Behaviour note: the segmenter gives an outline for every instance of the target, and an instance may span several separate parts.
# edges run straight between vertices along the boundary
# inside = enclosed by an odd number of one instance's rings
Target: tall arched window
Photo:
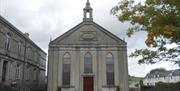
[[[109,85],[113,86],[114,84],[114,64],[113,55],[110,53],[108,53],[106,57],[106,73],[107,81],[107,85]]]
[[[92,73],[92,55],[88,52],[87,52],[84,57],[84,73]]]
[[[71,69],[70,65],[71,61],[70,54],[69,53],[65,53],[63,57],[63,71],[62,80],[62,84],[65,86],[70,86],[70,73]]]

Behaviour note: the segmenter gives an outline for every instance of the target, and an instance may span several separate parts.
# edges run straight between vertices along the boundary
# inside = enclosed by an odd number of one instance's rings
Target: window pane
[[[10,47],[10,33],[7,33],[6,35],[5,48],[8,50]]]
[[[85,67],[84,72],[87,73],[92,73],[92,65],[85,65]]]
[[[63,85],[70,85],[70,72],[64,72],[63,75]]]
[[[111,53],[109,53],[106,57],[106,73],[107,81],[107,85],[114,85],[114,66],[113,57]]]
[[[107,72],[107,85],[114,85],[114,72]]]
[[[71,69],[70,64],[70,56],[67,52],[64,56],[63,61],[63,74],[62,81],[63,85],[70,85],[70,73]]]
[[[107,64],[113,64],[113,58],[111,57],[112,58],[107,57],[106,60],[107,60]]]
[[[64,58],[64,64],[70,64],[70,58]]]
[[[84,72],[87,73],[92,73],[92,56],[89,52],[85,54],[84,61]]]
[[[92,64],[92,59],[90,58],[85,58],[85,64]]]
[[[63,72],[70,72],[70,64],[64,64],[63,67]]]
[[[111,65],[107,65],[107,72],[114,72],[114,67],[112,63]]]

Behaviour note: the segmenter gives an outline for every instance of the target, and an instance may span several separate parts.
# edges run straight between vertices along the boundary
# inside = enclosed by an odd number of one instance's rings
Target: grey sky
[[[44,50],[47,52],[48,48],[48,45],[50,38],[54,39],[70,29],[79,23],[82,22],[83,14],[83,9],[85,5],[86,0],[0,0],[0,14],[4,17],[14,25],[20,30],[23,32],[27,32],[30,34],[30,38]],[[94,21],[102,26],[114,34],[121,38],[126,40],[128,44],[128,54],[136,48],[141,48],[145,47],[145,46],[144,42],[146,38],[146,34],[142,32],[138,33],[137,33],[131,38],[127,38],[126,35],[126,31],[128,27],[131,24],[125,23],[120,23],[114,16],[110,15],[110,9],[120,1],[118,0],[90,0],[91,6],[93,9],[93,15]],[[145,76],[147,72],[154,68],[160,67],[164,67],[168,69],[173,69],[177,68],[177,65],[173,65],[170,63],[164,62],[153,65],[139,65],[137,64],[137,60],[133,58],[129,58],[129,71],[130,75],[139,76]]]

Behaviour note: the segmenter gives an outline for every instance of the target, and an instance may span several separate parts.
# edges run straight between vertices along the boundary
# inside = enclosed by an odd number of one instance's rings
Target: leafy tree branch
[[[145,42],[145,44],[150,48],[146,49],[136,49],[135,52],[131,53],[130,57],[141,57],[141,59],[139,59],[139,63],[153,64],[160,61],[170,61],[180,65],[180,0],[147,0],[142,4],[141,2],[137,3],[133,0],[122,0],[119,4],[112,8],[111,13],[112,14],[116,16],[120,22],[130,22],[133,26],[129,28],[127,32],[127,36],[130,37],[135,33],[140,31],[144,31],[147,32],[147,38]],[[171,45],[172,44],[176,44],[176,46],[174,47],[167,47],[167,45]]]

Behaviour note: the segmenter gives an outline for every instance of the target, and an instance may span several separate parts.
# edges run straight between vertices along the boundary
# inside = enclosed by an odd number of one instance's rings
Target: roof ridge
[[[22,32],[12,24],[2,16],[0,14],[0,18],[1,22],[5,24],[10,28],[14,30],[19,34],[24,37],[24,39],[28,40],[30,42],[43,52],[46,54],[48,53],[45,53],[45,51],[41,49],[38,45],[29,38],[26,37],[23,32]]]
[[[98,29],[110,37],[114,39],[118,42],[120,43],[121,42],[126,43],[124,44],[128,44],[126,42],[115,35],[109,31],[98,24],[94,22],[84,22],[84,21],[80,23],[75,26],[64,33],[50,42],[49,45],[54,43],[56,40],[60,39],[60,40],[67,36],[71,34],[79,28],[80,28],[80,26],[88,24],[93,25],[94,25],[94,27],[98,28]]]

